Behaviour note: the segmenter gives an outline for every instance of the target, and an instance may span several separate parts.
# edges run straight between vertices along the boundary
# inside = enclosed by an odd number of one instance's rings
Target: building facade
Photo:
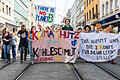
[[[115,28],[119,29],[120,27],[120,0],[100,0],[100,21],[103,27],[104,28],[108,27],[110,25],[114,25]]]
[[[0,0],[0,26],[1,30],[0,28],[0,34],[3,27],[8,27],[10,31],[11,29],[12,31],[12,27],[16,26],[14,24],[13,12],[14,6],[14,0]]]
[[[102,1],[100,0],[84,0],[84,19],[86,23],[86,25],[90,25],[91,23],[95,23],[92,21],[98,21],[100,16],[100,10],[99,1]]]
[[[29,15],[28,13],[29,17],[28,20],[29,18],[29,26],[35,26],[35,19],[36,11],[36,7],[34,1],[35,0],[29,0]]]
[[[28,9],[29,5],[29,1],[27,0],[14,0],[14,24],[17,26],[21,26],[22,24],[26,25],[27,28],[29,28],[29,24],[28,17],[29,16],[28,13],[29,13]]]
[[[70,10],[70,14],[71,26],[75,29],[77,25],[77,0],[75,0],[75,1],[71,9]]]
[[[67,17],[70,19],[71,14],[70,13],[70,8],[67,13]]]
[[[77,0],[77,28],[79,26],[83,27],[84,25],[84,1],[82,0]]]

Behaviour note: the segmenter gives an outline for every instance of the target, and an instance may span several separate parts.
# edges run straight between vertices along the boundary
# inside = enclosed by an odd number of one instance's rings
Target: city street
[[[120,0],[0,0],[0,80],[120,80]]]
[[[118,57],[115,62],[117,63],[114,65],[108,62],[104,63],[95,63],[98,64],[102,65],[105,69],[109,70],[113,75],[114,73],[114,76],[100,68],[93,63],[89,63],[83,60],[79,59],[77,60],[75,64],[56,63],[37,63],[33,65],[30,65],[28,60],[26,63],[22,63],[22,64],[18,61],[15,62],[10,64],[3,68],[1,67],[5,65],[6,64],[2,63],[0,65],[0,79],[3,80],[81,80],[79,79],[84,80],[119,80],[120,78],[120,62],[117,60],[120,60],[120,58]],[[75,67],[71,67],[72,64]],[[75,68],[75,72],[74,70]],[[116,78],[115,76],[116,74]]]

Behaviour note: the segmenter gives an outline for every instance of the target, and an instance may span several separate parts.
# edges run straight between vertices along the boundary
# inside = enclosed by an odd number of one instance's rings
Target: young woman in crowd
[[[42,31],[42,27],[43,26],[39,25],[38,26],[39,31]]]
[[[80,26],[77,30],[78,32],[82,32],[82,28]]]
[[[50,31],[55,32],[55,28],[52,24],[51,29],[52,30]]]
[[[16,60],[16,53],[17,41],[17,31],[16,33],[17,29],[18,28],[13,28],[12,39],[11,45],[12,47],[12,52],[13,60]]]
[[[85,32],[84,30],[85,33],[90,33],[91,31],[91,27],[88,25],[87,24],[84,28]]]
[[[28,36],[28,40],[29,40],[28,44],[28,48],[30,55],[31,63],[34,64],[34,56],[32,48],[32,35],[34,31],[35,33],[36,27],[34,26],[32,26],[31,30]]]
[[[113,25],[108,25],[110,26],[106,28],[106,33],[115,33],[113,30]],[[114,58],[111,62],[113,64],[115,64]]]
[[[46,27],[46,30],[44,30],[44,37],[47,36],[48,38],[49,34],[49,30],[50,31],[49,27]]]
[[[23,54],[25,51],[24,57],[24,61],[26,61],[27,53],[27,49],[28,41],[27,43],[28,31],[26,30],[26,26],[24,24],[23,26],[22,24],[21,29],[22,30],[18,31],[18,37],[20,37],[20,41],[19,45],[20,51],[20,61],[22,64],[23,60]]]
[[[8,28],[4,28],[3,30],[3,34],[2,38],[3,42],[3,46],[4,56],[5,62],[6,64],[9,60],[10,62],[10,45],[12,38],[11,34],[9,33]]]

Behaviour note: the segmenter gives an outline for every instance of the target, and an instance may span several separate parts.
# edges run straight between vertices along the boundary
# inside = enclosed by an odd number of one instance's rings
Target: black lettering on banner
[[[35,48],[33,48],[34,58],[36,55],[39,59],[38,53],[37,55],[38,47],[35,51]]]
[[[61,49],[63,48],[58,48],[58,55],[63,55],[61,54],[60,53],[60,49]]]
[[[63,48],[58,48],[50,47],[50,54],[51,56],[58,55],[63,55],[61,54],[60,53],[60,49],[61,49]]]
[[[53,56],[54,56],[53,51],[54,53],[54,47],[50,47],[50,55]]]
[[[42,56],[49,56],[47,53],[47,49],[42,49]]]
[[[64,55],[71,55],[70,54],[70,49],[64,49]],[[67,53],[68,54],[66,54],[66,53]]]
[[[58,53],[58,49],[56,48],[54,48],[54,53],[55,51],[54,55],[57,55]]]
[[[89,49],[93,49],[93,45],[86,45],[86,48]]]
[[[117,38],[116,39],[112,39],[111,38],[110,43],[115,43],[119,42],[119,39]]]
[[[72,55],[71,56],[75,55],[75,54],[76,50],[75,52],[76,48],[72,48]]]

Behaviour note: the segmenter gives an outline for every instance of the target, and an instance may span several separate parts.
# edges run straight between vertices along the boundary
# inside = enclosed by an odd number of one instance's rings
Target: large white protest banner
[[[81,33],[80,36],[80,57],[87,61],[94,62],[104,62],[109,61],[117,57],[118,50],[120,45],[120,35],[118,34],[102,33],[96,33],[98,34],[94,33]]]

